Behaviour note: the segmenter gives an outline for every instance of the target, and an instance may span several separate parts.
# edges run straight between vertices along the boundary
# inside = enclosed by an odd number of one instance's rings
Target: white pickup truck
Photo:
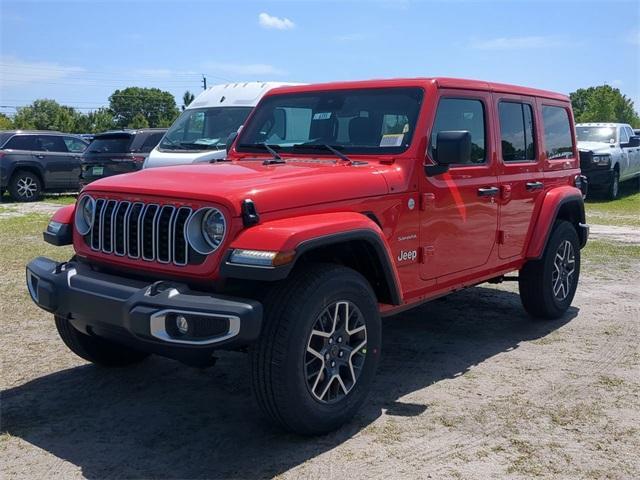
[[[640,179],[640,136],[636,136],[630,125],[619,123],[582,123],[576,125],[577,138],[580,155],[582,174],[587,177],[589,184],[589,189],[605,188],[609,199],[618,198],[620,182],[635,179]]]

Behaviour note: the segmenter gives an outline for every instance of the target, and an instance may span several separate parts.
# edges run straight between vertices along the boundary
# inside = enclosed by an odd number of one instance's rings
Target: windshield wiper
[[[276,150],[266,143],[256,143],[252,144],[241,144],[237,146],[244,148],[260,148],[264,149],[274,157],[263,162],[264,165],[277,164],[281,164],[286,163],[284,159],[280,156]]]
[[[323,150],[327,150],[334,154],[342,160],[347,162],[352,163],[351,159],[346,155],[333,146],[328,144],[296,144],[292,146],[295,149],[300,149]]]

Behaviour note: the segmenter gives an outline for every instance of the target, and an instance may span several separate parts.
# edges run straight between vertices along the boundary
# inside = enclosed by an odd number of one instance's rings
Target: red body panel
[[[194,206],[216,206],[222,210],[231,225],[222,246],[201,264],[178,267],[94,252],[75,234],[74,246],[79,255],[97,262],[200,281],[217,279],[220,260],[229,248],[288,251],[309,239],[351,230],[368,229],[380,235],[394,264],[394,272],[402,291],[403,306],[382,305],[382,311],[389,313],[520,268],[527,259],[540,254],[554,218],[558,201],[581,193],[573,186],[573,178],[580,172],[576,148],[571,159],[552,160],[546,159],[540,110],[542,104],[557,105],[570,110],[570,101],[566,96],[546,91],[478,81],[440,78],[383,80],[286,87],[271,90],[266,96],[306,91],[395,87],[421,87],[425,92],[412,143],[406,151],[397,155],[349,155],[352,160],[365,160],[365,165],[348,164],[328,154],[296,155],[281,154],[287,164],[262,165],[268,154],[246,154],[231,148],[228,162],[151,169],[103,179],[89,185],[83,192],[96,196]],[[482,101],[485,109],[486,137],[486,164],[452,166],[446,174],[426,177],[423,166],[435,163],[425,154],[438,101],[442,96],[471,97]],[[497,104],[502,99],[519,99],[532,104],[536,134],[536,159],[530,162],[508,163],[502,161]],[[247,228],[242,225],[241,204],[244,199],[252,199],[260,215],[260,224]],[[500,188],[500,196],[487,198],[476,195],[478,188],[493,186]],[[528,191],[525,182],[539,182],[545,187],[535,192]],[[70,220],[74,209],[69,209],[59,217]],[[363,213],[374,216],[380,223],[380,227]]]
[[[67,205],[57,210],[54,214],[51,220],[64,224],[72,224],[74,220],[75,205]]]

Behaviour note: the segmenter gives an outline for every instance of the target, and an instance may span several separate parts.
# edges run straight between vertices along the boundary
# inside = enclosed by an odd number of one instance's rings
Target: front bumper
[[[584,171],[583,169],[582,174],[587,177],[589,187],[609,186],[613,180],[613,170],[608,168],[606,169],[595,169]]]
[[[150,283],[94,271],[90,265],[75,261],[60,263],[40,256],[28,264],[26,270],[28,288],[33,301],[45,310],[66,318],[81,332],[105,338],[149,352],[189,362],[208,357],[216,349],[236,349],[249,345],[257,339],[260,333],[262,320],[262,305],[256,301],[190,290],[186,284],[167,282]],[[175,327],[175,320],[178,315],[186,316],[194,326],[185,334],[181,334]]]

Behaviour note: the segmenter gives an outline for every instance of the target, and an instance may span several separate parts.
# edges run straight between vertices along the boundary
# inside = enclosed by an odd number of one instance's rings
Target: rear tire
[[[38,176],[30,171],[21,170],[13,174],[9,186],[9,193],[14,200],[18,202],[31,202],[39,200],[42,192],[42,184]]]
[[[264,303],[265,321],[260,338],[250,351],[253,391],[259,405],[266,416],[283,429],[305,435],[323,434],[338,428],[351,419],[366,397],[377,368],[381,344],[381,324],[376,298],[367,280],[354,270],[336,265],[316,264],[296,273],[269,292]]]
[[[533,317],[547,319],[556,319],[562,316],[570,306],[575,294],[580,275],[580,244],[576,229],[569,221],[559,220],[555,224],[542,257],[538,260],[528,261],[520,271],[519,278],[519,288],[521,301],[526,311]]]
[[[123,367],[137,363],[145,359],[150,354],[132,349],[106,340],[101,338],[84,334],[79,331],[71,325],[70,321],[65,318],[55,315],[55,321],[56,327],[61,338],[67,347],[78,356],[90,362],[107,367]]]

